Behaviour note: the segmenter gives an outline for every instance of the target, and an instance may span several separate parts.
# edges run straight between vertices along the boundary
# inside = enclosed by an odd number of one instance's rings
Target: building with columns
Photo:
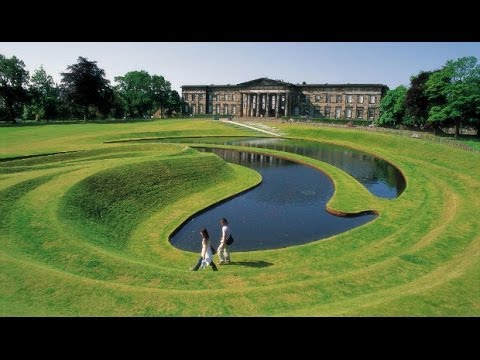
[[[182,95],[184,102],[184,112],[190,114],[232,115],[239,117],[270,117],[293,116],[308,116],[316,118],[332,118],[373,120],[379,117],[379,106],[381,98],[389,88],[384,84],[294,84],[266,78],[261,78],[235,85],[182,85]]]

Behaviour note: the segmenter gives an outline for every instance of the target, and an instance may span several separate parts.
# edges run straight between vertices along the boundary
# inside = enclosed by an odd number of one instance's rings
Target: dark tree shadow
[[[229,264],[230,266],[234,265],[251,267],[258,268],[262,268],[266,267],[271,266],[274,264],[269,262],[263,261],[233,261]]]

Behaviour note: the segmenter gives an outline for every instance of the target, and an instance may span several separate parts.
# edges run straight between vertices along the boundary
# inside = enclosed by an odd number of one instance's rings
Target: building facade
[[[182,96],[184,103],[184,112],[195,115],[200,114],[225,115],[244,117],[310,116],[316,118],[330,118],[374,120],[379,117],[379,106],[381,98],[389,88],[385,85],[379,84],[294,84],[266,78],[262,78],[234,85],[182,85]]]

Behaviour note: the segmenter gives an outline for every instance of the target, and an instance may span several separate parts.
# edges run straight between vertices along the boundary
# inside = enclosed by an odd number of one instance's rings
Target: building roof
[[[305,87],[309,88],[322,87],[351,87],[349,88],[358,87],[379,87],[388,88],[388,86],[383,84],[349,84],[351,83],[343,84],[305,84],[307,83],[299,84],[295,84],[283,81],[284,80],[276,80],[263,77],[234,85],[229,84],[225,85],[216,85],[212,84],[208,85],[183,85],[182,88],[197,88],[220,87],[228,87],[235,88],[233,87],[258,86],[284,86]]]

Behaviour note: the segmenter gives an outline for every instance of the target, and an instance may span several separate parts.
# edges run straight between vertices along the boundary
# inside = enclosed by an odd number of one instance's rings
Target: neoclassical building
[[[308,116],[318,118],[332,118],[373,120],[378,117],[379,105],[381,98],[389,88],[384,84],[294,84],[266,78],[261,78],[235,85],[182,85],[182,94],[184,102],[184,112],[192,114],[230,115],[244,117],[257,117]]]

